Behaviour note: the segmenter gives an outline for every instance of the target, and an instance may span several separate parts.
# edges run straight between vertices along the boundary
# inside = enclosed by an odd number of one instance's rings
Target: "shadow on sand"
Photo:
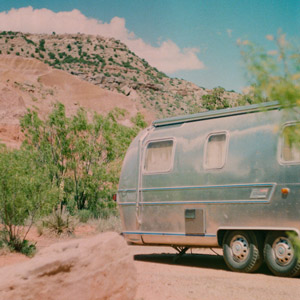
[[[134,260],[154,263],[158,263],[172,265],[185,266],[211,269],[220,270],[230,271],[225,262],[222,255],[200,254],[185,254],[176,261],[177,254],[167,254],[163,253],[161,254],[138,254],[134,255]],[[263,264],[258,271],[254,272],[260,274],[271,275],[273,276],[265,264]]]

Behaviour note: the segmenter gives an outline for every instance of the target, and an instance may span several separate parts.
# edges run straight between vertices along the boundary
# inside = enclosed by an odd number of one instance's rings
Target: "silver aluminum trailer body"
[[[290,145],[285,136],[285,131],[297,125],[295,115],[287,110],[281,109],[277,103],[267,103],[263,105],[254,105],[155,121],[152,126],[139,134],[129,147],[124,161],[120,178],[118,194],[118,204],[123,226],[123,234],[128,243],[146,245],[165,245],[185,247],[223,247],[226,262],[231,269],[246,272],[256,270],[263,259],[263,248],[266,253],[269,247],[276,266],[272,268],[272,262],[266,262],[275,274],[286,276],[295,276],[300,268],[296,261],[296,254],[289,238],[284,232],[290,231],[300,235],[300,162],[299,151]],[[259,256],[259,262],[252,262],[256,267],[244,266],[246,258],[253,255]],[[292,271],[287,266],[293,263],[294,267]]]

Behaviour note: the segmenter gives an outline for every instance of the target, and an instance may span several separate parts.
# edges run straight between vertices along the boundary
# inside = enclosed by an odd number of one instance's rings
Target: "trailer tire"
[[[268,267],[274,275],[285,277],[294,277],[300,274],[300,262],[298,257],[292,244],[291,240],[285,232],[269,232],[266,238],[264,248],[264,256],[266,263]]]
[[[224,259],[226,264],[230,269],[234,271],[243,272],[247,273],[256,271],[261,265],[263,261],[262,248],[262,244],[260,240],[260,236],[256,235],[253,231],[227,231],[224,237],[223,247],[223,251]]]

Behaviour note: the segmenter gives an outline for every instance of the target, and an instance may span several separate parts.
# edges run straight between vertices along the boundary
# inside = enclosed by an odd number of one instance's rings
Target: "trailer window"
[[[281,156],[283,161],[289,163],[299,163],[300,161],[300,147],[299,142],[300,128],[300,124],[291,124],[293,125],[288,125],[284,127],[282,134],[282,144],[281,142],[282,147],[281,152],[282,152]]]
[[[206,144],[206,146],[204,156],[204,168],[207,169],[218,169],[223,167],[225,163],[227,148],[226,139],[227,136],[226,133],[219,133],[217,134],[211,134],[208,138]]]
[[[172,156],[173,150],[173,140],[168,140],[166,141],[160,141],[150,142],[147,146],[145,155],[144,166],[144,170],[147,172],[167,172],[171,170],[173,162],[173,154]]]

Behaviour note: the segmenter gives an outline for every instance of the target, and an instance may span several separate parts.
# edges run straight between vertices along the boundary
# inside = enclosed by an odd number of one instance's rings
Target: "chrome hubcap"
[[[292,245],[289,239],[285,237],[278,237],[274,242],[272,247],[274,251],[274,254],[276,262],[281,265],[287,265],[290,263],[294,256],[294,250]]]
[[[231,252],[232,250],[232,255],[235,260],[239,262],[243,261],[248,257],[249,251],[249,245],[247,240],[242,236],[235,236],[232,240],[230,244]]]

